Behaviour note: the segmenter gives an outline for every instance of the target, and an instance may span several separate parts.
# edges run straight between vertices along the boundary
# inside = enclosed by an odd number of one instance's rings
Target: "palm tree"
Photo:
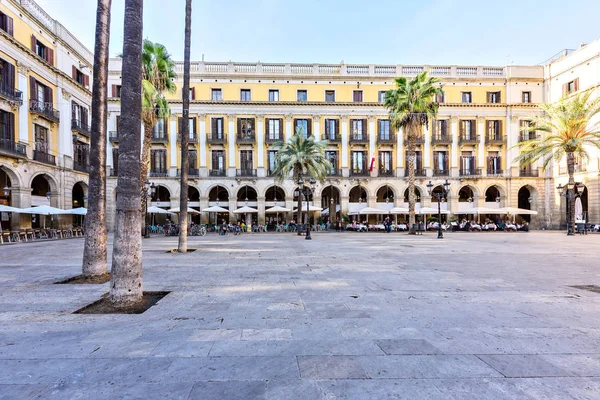
[[[181,164],[180,207],[179,223],[180,227],[179,234],[178,252],[183,253],[187,253],[187,215],[188,201],[187,197],[188,191],[188,149],[189,115],[189,92],[190,70],[191,27],[191,6],[192,0],[186,0],[185,17],[184,62],[184,74],[182,94],[183,108],[183,114],[181,132]]]
[[[157,120],[168,118],[171,114],[168,102],[165,97],[165,93],[173,93],[177,90],[174,81],[176,75],[174,71],[174,62],[171,58],[165,47],[161,44],[145,39],[143,43],[142,58],[142,68],[143,72],[142,85],[142,109],[141,113],[144,126],[144,136],[141,163],[141,181],[146,182],[149,160],[149,152],[151,144],[153,130]],[[145,202],[148,200],[142,191],[143,208],[142,206],[143,222],[145,217]]]
[[[533,118],[530,125],[520,128],[526,132],[532,132],[539,131],[547,134],[542,137],[536,137],[530,140],[519,143],[515,147],[520,146],[521,152],[519,156],[515,158],[515,162],[519,162],[521,166],[527,166],[538,160],[542,160],[542,168],[546,169],[553,159],[557,165],[566,156],[569,181],[567,188],[567,196],[573,195],[575,180],[574,181],[575,156],[579,157],[583,160],[590,159],[587,149],[592,148],[600,149],[600,122],[591,122],[600,112],[600,98],[590,99],[593,91],[589,90],[580,94],[569,97],[565,97],[553,104],[539,104],[540,108],[544,114]],[[575,201],[569,201],[569,215],[574,215],[575,209]],[[571,229],[574,230],[574,219],[570,217]]]
[[[436,95],[442,95],[442,89],[438,84],[441,80],[429,76],[428,71],[424,71],[411,80],[404,77],[395,78],[396,88],[385,93],[384,105],[389,111],[391,123],[397,129],[403,129],[405,140],[407,144],[407,155],[409,178],[409,233],[414,234],[415,214],[415,159],[416,139],[422,135],[423,126],[427,127],[429,121],[436,118],[439,105],[436,101]]]
[[[143,0],[125,0],[124,31],[122,75],[121,118],[120,124],[122,136],[119,148],[119,166],[117,186],[116,217],[112,262],[109,302],[116,308],[126,307],[141,302],[143,293],[142,282],[142,263],[140,226],[141,222],[141,188],[140,171],[141,131],[142,83],[142,62]]]
[[[294,136],[291,137],[287,143],[281,142],[275,143],[273,147],[277,152],[273,174],[278,182],[281,182],[292,174],[292,179],[297,183],[303,176],[308,175],[313,179],[323,182],[328,173],[333,167],[325,155],[325,151],[328,141],[315,141],[313,135],[305,139],[302,128],[298,128]],[[299,192],[298,201],[298,223],[300,223],[302,212],[302,194]]]
[[[85,221],[85,238],[82,269],[82,275],[87,278],[105,274],[107,269],[106,201],[105,203],[106,189],[105,163],[106,155],[106,132],[107,106],[107,87],[109,48],[111,0],[98,0],[96,20],[96,39],[95,43],[92,94],[92,105],[89,184],[88,195],[88,211]]]

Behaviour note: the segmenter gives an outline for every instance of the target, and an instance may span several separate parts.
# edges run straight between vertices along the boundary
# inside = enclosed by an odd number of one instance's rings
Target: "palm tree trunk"
[[[566,152],[567,160],[567,168],[569,179],[569,185],[567,185],[567,192],[568,212],[567,219],[568,229],[570,228],[573,233],[575,232],[575,196],[575,185],[574,174],[575,156],[573,152]],[[571,190],[569,186],[573,187]]]
[[[408,144],[407,157],[409,173],[408,177],[409,185],[408,189],[409,191],[408,199],[409,207],[409,234],[416,234],[414,227],[415,222],[416,224],[415,213],[415,140],[415,132],[412,126],[408,125]]]
[[[140,178],[141,122],[141,96],[142,64],[141,59],[143,23],[143,0],[125,0],[124,25],[121,114],[121,130],[122,136],[120,144],[116,210],[116,220],[111,275],[109,300],[114,307],[126,307],[142,301],[142,263],[141,240],[139,229],[141,222],[140,202],[141,184]]]
[[[298,186],[298,195],[297,216],[297,235],[300,236],[301,234],[300,229],[299,229],[301,224],[303,220],[302,215],[302,197],[303,195],[302,190],[300,186]],[[300,177],[300,172],[297,168],[294,174],[295,183],[297,184],[298,181]]]
[[[146,193],[143,189],[144,188],[144,184],[148,178],[149,158],[152,136],[154,124],[148,119],[143,118],[144,128],[144,137],[142,146],[140,176],[140,181],[142,186],[140,190],[140,196],[142,201],[141,208],[141,226],[142,234],[145,234],[146,212],[146,204],[148,200]]]
[[[178,252],[183,253],[187,253],[187,233],[188,183],[188,172],[189,164],[188,160],[189,116],[189,92],[190,70],[191,27],[192,0],[186,0],[185,19],[184,60],[184,75],[182,95],[183,107],[183,114],[181,132],[181,171],[180,194],[180,223]]]
[[[107,272],[106,221],[106,178],[105,171],[106,149],[107,90],[110,26],[110,20],[111,0],[98,0],[96,23],[96,40],[95,44],[92,93],[92,104],[89,185],[88,194],[88,211],[85,221],[85,238],[82,268],[82,276],[87,277],[101,275]]]

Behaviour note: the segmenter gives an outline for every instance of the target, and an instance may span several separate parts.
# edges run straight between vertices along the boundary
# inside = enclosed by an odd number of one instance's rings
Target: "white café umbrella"
[[[389,211],[376,208],[369,207],[365,207],[365,208],[358,210],[359,214],[370,215],[384,214],[388,214],[390,212]]]
[[[242,207],[237,209],[232,212],[236,214],[255,213],[258,213],[258,210],[254,208],[246,206],[244,206]]]
[[[454,214],[458,215],[481,214],[503,214],[507,213],[503,209],[499,208],[477,207],[473,207],[454,212]]]
[[[437,208],[423,207],[418,210],[418,214],[425,215],[434,214],[438,214],[438,210]],[[447,214],[451,213],[449,211],[444,209],[440,209],[440,213],[443,214]]]
[[[265,213],[272,213],[287,212],[292,211],[289,209],[284,207],[278,206],[274,206],[270,208],[266,210],[265,209]]]
[[[22,209],[18,213],[28,214],[47,215],[59,215],[70,214],[69,210],[65,210],[45,205],[41,205],[43,206],[39,206]],[[43,227],[45,230],[45,218],[42,223],[44,223]]]
[[[330,211],[330,208],[332,207],[327,207],[329,208],[324,209],[322,213],[323,216],[328,216]],[[335,213],[339,212],[341,208],[339,204],[335,206]]]
[[[8,206],[0,204],[0,212],[4,212],[19,213],[21,210],[18,208]],[[2,227],[1,220],[0,221],[0,233],[1,233],[3,229]]]
[[[398,207],[394,207],[389,211],[391,215],[392,214],[407,214],[409,213],[409,209],[408,208]]]
[[[308,210],[306,208],[304,203],[303,201],[302,207],[302,211],[320,211],[324,210],[320,207],[310,204],[309,203]],[[297,212],[297,208],[292,211]]]
[[[575,221],[583,221],[583,209],[581,199],[580,197],[577,197],[575,201]]]
[[[172,212],[156,206],[150,206],[149,208],[148,206],[147,212],[151,214],[166,214],[173,215],[174,213]]]
[[[81,207],[76,208],[68,210],[64,210],[66,211],[70,214],[75,215],[87,215],[87,208]]]
[[[539,212],[527,209],[512,207],[504,207],[504,208],[499,209],[505,211],[502,213],[506,214],[515,215],[537,215],[538,213]]]
[[[203,209],[202,208],[202,212],[206,212],[211,213],[211,212],[216,213],[228,213],[229,211],[229,210],[219,206],[213,206]]]
[[[180,213],[180,207],[175,207],[168,210],[168,211],[172,213]],[[187,212],[191,214],[199,214],[199,211],[196,210],[189,207],[188,208]]]

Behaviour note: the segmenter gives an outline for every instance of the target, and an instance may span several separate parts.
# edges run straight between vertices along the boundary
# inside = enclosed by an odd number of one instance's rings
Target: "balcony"
[[[421,145],[425,143],[425,141],[424,137],[420,136],[421,137],[417,137],[413,140],[415,145]],[[403,143],[404,143],[405,146],[408,145],[409,140],[405,138]]]
[[[197,133],[196,132],[192,132],[188,134],[188,143],[194,143],[198,141]],[[179,134],[177,137],[177,141],[179,144],[182,140],[182,136]]]
[[[432,144],[443,144],[448,145],[452,144],[452,136],[450,135],[438,134],[440,135],[433,135],[431,141]]]
[[[30,112],[48,120],[52,122],[59,122],[60,118],[59,110],[54,109],[52,103],[46,103],[35,100],[30,100],[29,107]]]
[[[377,143],[380,144],[395,144],[396,142],[396,135],[392,133],[388,133],[390,134],[379,134],[377,137]]]
[[[521,132],[519,138],[519,142],[524,142],[526,141],[539,139],[539,135],[533,132]]]
[[[524,169],[520,169],[519,174],[520,177],[539,177],[539,170],[537,169],[533,169],[528,168]]]
[[[56,165],[56,161],[55,156],[38,150],[34,150],[33,153],[33,159],[40,162],[52,165]]]
[[[212,132],[214,133],[209,133],[207,136],[207,143],[212,144],[223,144],[227,143],[227,136],[225,133],[221,132]]]
[[[225,169],[211,169],[209,172],[209,176],[214,177],[225,177],[227,174]]]
[[[89,173],[89,164],[87,163],[85,163],[74,161],[73,168],[74,170],[86,173]]]
[[[149,174],[150,177],[168,177],[168,171],[164,169],[150,169]]]
[[[395,175],[395,170],[391,169],[387,170],[381,169],[378,172],[378,176],[381,177],[394,177]]]
[[[237,140],[236,138],[238,144],[253,144],[256,142],[256,138],[254,134],[248,134],[238,133],[237,138]]]
[[[199,177],[199,169],[195,168],[188,168],[188,177],[192,178],[196,178]],[[181,175],[181,169],[177,169],[177,177],[180,177]]]
[[[71,128],[72,130],[77,132],[87,137],[91,136],[90,135],[90,129],[87,123],[84,122],[76,119],[72,119]]]
[[[236,177],[248,177],[246,178],[256,177],[257,175],[257,170],[255,169],[236,169]]]
[[[449,176],[449,169],[447,168],[443,168],[445,169],[434,169],[433,172],[433,176],[436,177],[445,177]]]
[[[265,139],[265,143],[266,143],[270,144],[279,142],[284,141],[283,135],[279,134],[280,135],[274,135],[266,134]]]
[[[504,172],[502,169],[489,169],[488,167],[487,172],[487,176],[502,176]]]
[[[426,170],[422,168],[416,168],[414,171],[415,178],[416,177],[425,177],[426,175]],[[408,177],[409,175],[410,170],[408,169],[409,168],[405,169],[405,177]]]
[[[110,168],[109,172],[109,176],[112,177],[118,177],[118,169],[114,168]]]
[[[486,136],[485,143],[491,145],[502,145],[506,142],[506,138],[500,135],[495,135],[491,136]]]
[[[119,131],[109,131],[109,140],[114,143],[115,142],[119,142]]]
[[[350,143],[359,144],[367,144],[369,143],[369,139],[368,135],[364,134],[352,134],[350,137]]]
[[[327,136],[323,138],[323,140],[327,140],[329,143],[334,144],[341,143],[342,140],[341,135],[337,134],[333,135],[325,135]]]
[[[22,144],[14,142],[13,140],[7,139],[0,139],[0,152],[14,156],[21,157],[27,157],[26,150],[26,146]]]
[[[370,173],[368,168],[361,168],[357,169],[350,169],[350,176],[370,176]]]
[[[459,143],[460,145],[467,144],[472,144],[474,145],[479,143],[480,141],[480,136],[478,135],[472,135],[466,136],[468,135],[464,135],[459,138]]]
[[[334,169],[327,171],[326,176],[331,177],[338,177],[342,176],[342,172],[341,169]]]
[[[459,175],[460,177],[464,177],[481,176],[483,171],[479,168],[465,168],[464,170],[462,167],[459,171]]]
[[[168,135],[164,133],[161,133],[157,134],[153,134],[151,138],[151,142],[154,143],[168,143]]]
[[[4,99],[8,100],[8,102],[13,104],[17,106],[21,106],[23,103],[23,96],[21,91],[14,88],[11,88],[0,85],[0,97],[4,98]]]

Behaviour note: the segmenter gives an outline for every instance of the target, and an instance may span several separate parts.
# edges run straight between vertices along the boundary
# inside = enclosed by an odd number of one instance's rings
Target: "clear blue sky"
[[[192,60],[201,60],[203,53],[206,61],[254,61],[336,63],[425,64],[503,65],[510,63],[525,65],[541,63],[562,49],[576,47],[599,37],[598,20],[600,13],[600,0],[506,0],[499,2],[475,0],[456,1],[444,0],[370,0],[193,0]],[[145,0],[144,21],[144,37],[163,43],[177,60],[183,60],[184,0]],[[53,17],[63,24],[89,48],[93,50],[96,0],[35,0]],[[111,56],[122,51],[124,0],[113,0],[111,32]]]

